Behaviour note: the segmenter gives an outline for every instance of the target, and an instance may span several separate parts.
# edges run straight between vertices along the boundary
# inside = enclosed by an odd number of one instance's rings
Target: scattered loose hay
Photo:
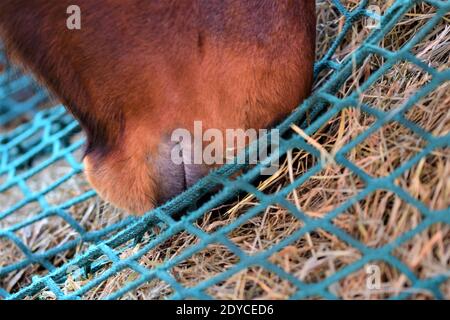
[[[422,219],[420,213],[390,191],[377,190],[333,220],[335,224],[369,247],[380,247],[418,225]],[[306,283],[316,283],[362,257],[359,251],[325,230],[319,229],[306,235],[272,256],[269,260]],[[389,123],[348,153],[348,158],[370,175],[378,177],[387,175],[423,148],[423,141],[407,129],[396,123]],[[323,217],[364,188],[364,182],[346,168],[330,163],[324,170],[312,177],[286,198],[310,217]],[[437,150],[399,177],[395,182],[434,211],[450,207],[450,149]],[[449,272],[450,258],[450,229],[449,225],[435,224],[395,250],[392,254],[405,263],[421,279]],[[231,241],[246,253],[251,255],[269,248],[302,227],[302,223],[281,206],[271,205],[263,212],[231,232],[228,236]],[[207,294],[220,299],[286,299],[295,292],[293,284],[260,267],[250,267],[207,289]],[[430,76],[409,63],[401,61],[361,95],[361,101],[386,111],[395,109],[430,80]],[[365,267],[331,285],[329,291],[345,299],[380,299],[410,291],[407,279],[400,271],[381,261],[374,263],[381,269],[382,285],[379,290],[369,290],[366,284],[367,276]],[[172,268],[169,273],[182,285],[190,287],[233,266],[240,260],[224,246],[213,244]],[[349,108],[340,113],[308,139],[325,154],[334,152],[373,124],[375,119],[356,108]],[[445,83],[407,112],[407,118],[438,137],[450,133],[450,83]],[[450,67],[450,14],[414,50],[414,54],[427,63],[440,70]],[[19,232],[18,236],[33,250],[42,250],[69,240],[74,232],[57,219],[47,219]],[[313,157],[303,150],[292,150],[275,174],[259,184],[258,189],[267,194],[276,192],[315,164]],[[425,4],[415,6],[383,40],[384,47],[393,50],[398,49],[425,24],[435,9]],[[92,199],[70,209],[70,213],[89,230],[99,229],[126,215],[96,199]],[[259,203],[254,196],[248,195],[205,214],[196,224],[198,228],[208,233],[237,219],[241,214]],[[343,29],[343,18],[329,1],[318,1],[318,58],[323,55],[334,37]],[[141,265],[152,268],[174,257],[187,248],[198,243],[199,239],[185,231],[174,236],[149,252],[139,261]],[[340,98],[347,96],[361,85],[384,61],[380,56],[370,56],[361,68],[356,69],[339,91]],[[107,296],[138,277],[134,271],[126,268],[86,294],[83,299],[99,299]],[[123,299],[161,299],[173,295],[173,289],[162,280],[154,280],[125,295]],[[354,25],[336,52],[335,58],[341,61],[355,50],[370,32],[362,23]],[[0,280],[0,285],[12,292],[29,283],[32,275],[42,274],[43,268],[32,266]],[[55,200],[70,197],[88,188],[83,176],[77,176],[65,186],[53,191]],[[22,259],[19,249],[6,241],[0,241],[0,267]],[[55,164],[48,169],[47,176],[35,177],[33,183],[44,185],[55,180],[54,176],[66,169],[64,164]],[[65,293],[73,292],[89,280],[69,277],[62,288]],[[55,257],[51,262],[57,267],[86,248],[81,244],[77,249]],[[16,194],[0,194],[0,211],[16,201],[21,195],[19,190]],[[418,299],[431,298],[427,291],[416,291],[410,297]],[[392,1],[370,1],[378,5],[383,12],[391,5]],[[323,71],[316,83],[316,89],[329,77],[329,71]],[[446,281],[441,288],[446,297],[450,300],[450,281]],[[141,248],[139,244],[131,248],[124,247],[123,256],[129,255]],[[360,1],[349,0],[343,1],[348,8],[354,8]],[[24,216],[18,213],[11,216],[13,223],[22,220]],[[29,216],[37,211],[30,206],[23,214]],[[52,295],[44,292],[37,298],[52,299]],[[304,134],[298,127],[292,126],[293,133]],[[98,270],[94,276],[98,276],[105,270]]]

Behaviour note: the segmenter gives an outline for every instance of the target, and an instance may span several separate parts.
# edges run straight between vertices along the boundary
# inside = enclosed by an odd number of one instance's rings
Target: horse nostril
[[[157,200],[158,204],[162,204],[178,195],[194,184],[208,173],[209,169],[206,165],[200,164],[193,164],[191,160],[191,156],[183,152],[179,143],[168,141],[169,142],[164,142],[159,145],[158,156],[155,162],[149,165],[154,165],[158,175],[157,179]],[[173,157],[176,153],[179,157],[177,158]]]
[[[209,166],[204,165],[188,164],[184,165],[185,180],[186,188],[188,188],[195,184],[196,182],[202,178],[207,175],[210,170]]]

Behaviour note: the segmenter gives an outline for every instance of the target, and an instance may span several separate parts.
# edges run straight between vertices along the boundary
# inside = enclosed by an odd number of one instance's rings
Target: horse
[[[100,196],[113,204],[134,214],[142,214],[176,196],[209,172],[211,165],[186,163],[176,164],[171,160],[171,151],[175,145],[170,138],[171,132],[180,127],[192,131],[195,121],[200,121],[205,129],[213,128],[223,132],[228,129],[258,129],[271,127],[285,117],[309,95],[312,87],[315,50],[316,21],[314,0],[126,0],[76,0],[80,24],[78,28],[68,28],[68,21],[72,13],[68,8],[74,4],[68,0],[0,0],[0,36],[11,59],[31,71],[65,106],[78,121],[86,134],[87,140],[83,162],[87,179]]]

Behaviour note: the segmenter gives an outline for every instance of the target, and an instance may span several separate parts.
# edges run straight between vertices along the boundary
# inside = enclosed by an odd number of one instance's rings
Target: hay
[[[369,247],[379,247],[418,225],[422,219],[420,213],[397,196],[379,189],[333,220],[335,224]],[[320,229],[312,232],[272,256],[271,261],[306,283],[316,283],[360,258],[361,253],[334,235]],[[392,123],[385,126],[351,151],[347,157],[370,175],[377,177],[387,175],[423,148],[424,143],[418,136],[398,124]],[[311,217],[322,217],[364,188],[364,182],[344,167],[331,163],[286,198]],[[450,150],[446,148],[435,151],[397,179],[396,183],[433,210],[444,209],[450,207]],[[405,263],[421,279],[448,272],[450,261],[450,226],[438,224],[429,228],[395,250],[392,254]],[[246,253],[251,255],[269,248],[302,227],[302,223],[281,206],[273,205],[229,234],[229,239]],[[219,299],[287,299],[296,290],[291,283],[260,267],[251,267],[208,289],[207,294]],[[431,79],[425,74],[409,63],[402,62],[397,64],[361,96],[361,100],[383,110],[393,110]],[[366,284],[367,275],[364,268],[331,285],[329,291],[345,299],[382,299],[404,292],[410,292],[410,284],[401,272],[382,262],[374,262],[381,269],[382,285],[380,290],[368,290]],[[224,246],[213,244],[173,268],[169,271],[180,284],[189,287],[222,272],[240,260]],[[356,108],[350,108],[341,112],[308,139],[325,153],[332,153],[350,140],[359,135],[373,123],[375,119]],[[407,118],[438,137],[450,133],[450,83],[444,83],[407,113]],[[440,70],[450,67],[450,14],[412,52],[427,63]],[[66,241],[75,235],[69,226],[62,225],[60,219],[48,219],[21,231],[18,235],[34,250],[43,250]],[[275,174],[259,184],[258,189],[268,194],[276,192],[314,165],[314,158],[303,150],[292,150]],[[399,48],[426,23],[435,9],[425,4],[415,6],[383,40],[384,47],[394,51]],[[96,199],[92,199],[70,209],[70,213],[89,230],[99,229],[126,215]],[[205,214],[195,225],[208,233],[237,219],[242,213],[258,204],[257,199],[249,195]],[[318,58],[323,55],[334,37],[342,30],[344,20],[329,1],[318,1]],[[200,240],[185,231],[174,236],[145,255],[139,262],[150,269],[168,260]],[[361,68],[356,69],[339,91],[339,96],[344,97],[358,88],[384,61],[380,56],[370,56]],[[110,278],[86,294],[83,299],[99,299],[107,296],[136,278],[137,274],[129,268]],[[154,280],[125,295],[123,299],[162,299],[171,295],[174,290],[162,280]],[[354,26],[336,52],[335,58],[341,61],[355,50],[371,31],[359,23]],[[30,282],[30,276],[44,272],[39,266],[32,266],[0,280],[0,286],[14,292]],[[54,191],[53,201],[70,198],[88,188],[84,176],[78,176],[65,186]],[[3,240],[0,244],[0,267],[21,259],[20,250]],[[66,169],[67,164],[57,163],[48,169],[46,175],[34,178],[33,183],[45,185]],[[21,192],[12,190],[7,194],[0,195],[0,211],[17,201]],[[66,292],[72,292],[88,281],[69,276],[62,289]],[[57,267],[85,248],[81,247],[54,258],[51,262]],[[38,208],[29,207],[24,212],[12,215],[13,223],[33,214]],[[412,293],[412,299],[427,299],[432,296],[424,290]],[[329,71],[323,71],[316,83],[317,89],[329,78]],[[370,1],[378,5],[384,12],[393,1]],[[441,287],[446,298],[450,300],[450,280]],[[355,7],[360,1],[349,0],[343,1],[349,9]],[[130,249],[124,248],[123,257],[139,250],[139,245]],[[34,298],[53,299],[52,295],[45,292]],[[292,126],[293,133],[302,134],[298,127]],[[90,277],[102,274],[100,270]]]

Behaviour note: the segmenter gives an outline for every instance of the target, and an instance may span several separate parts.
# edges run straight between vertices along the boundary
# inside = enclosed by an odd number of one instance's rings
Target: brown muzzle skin
[[[176,164],[171,157],[171,151],[178,146],[168,138],[174,130],[181,128],[192,131],[195,121],[200,121],[205,129],[213,128],[224,132],[228,129],[256,129],[265,128],[286,116],[310,94],[313,78],[313,66],[315,54],[315,0],[195,0],[191,1],[141,0],[120,1],[98,0],[78,0],[81,22],[81,29],[67,29],[69,0],[1,0],[0,5],[0,34],[12,59],[28,68],[59,98],[80,123],[87,135],[87,144],[84,162],[87,179],[103,198],[133,214],[142,214],[183,191],[217,165],[205,164]]]

